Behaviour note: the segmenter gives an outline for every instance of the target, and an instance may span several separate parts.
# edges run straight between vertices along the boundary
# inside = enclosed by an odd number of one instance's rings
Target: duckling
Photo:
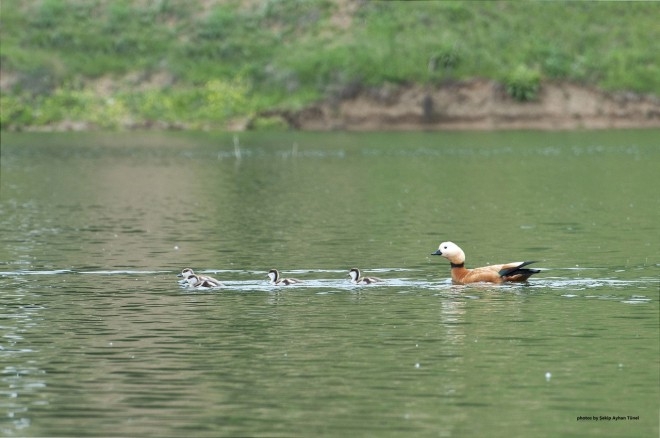
[[[210,287],[223,287],[224,285],[218,280],[212,277],[203,275],[199,275],[195,274],[191,268],[184,268],[181,273],[176,276],[184,278],[178,282],[182,284],[192,285],[188,278],[195,276],[199,281],[205,281],[209,284],[215,284],[215,286],[207,286]]]
[[[479,282],[501,283],[506,282],[526,282],[531,275],[541,272],[537,269],[522,268],[536,261],[515,262],[504,264],[493,265],[471,269],[465,269],[465,255],[463,251],[459,246],[452,242],[444,242],[439,245],[439,249],[430,255],[439,255],[448,259],[451,265],[451,277],[454,284],[465,284]]]
[[[275,285],[290,285],[303,282],[303,281],[295,278],[281,278],[278,269],[271,269],[267,274],[270,280],[270,284]]]
[[[352,268],[349,272],[349,276],[351,277],[351,282],[355,284],[370,284],[382,281],[382,279],[375,277],[361,277],[360,269],[356,268]]]
[[[185,268],[176,276],[182,279],[177,281],[181,284],[187,284],[188,282],[187,280],[189,276],[194,275],[195,275],[194,271],[190,268]]]
[[[198,276],[193,274],[187,277],[186,282],[187,280],[188,287],[197,288],[212,288],[223,287],[223,284],[209,277]]]

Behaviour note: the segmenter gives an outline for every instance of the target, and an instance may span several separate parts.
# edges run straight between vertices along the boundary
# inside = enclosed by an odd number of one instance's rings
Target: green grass
[[[492,78],[501,82],[515,99],[534,100],[539,84],[545,80],[566,80],[613,90],[660,94],[660,53],[655,46],[660,37],[660,2],[496,2],[492,1],[358,2],[353,9],[341,10],[346,2],[296,0],[232,1],[176,0],[149,1],[105,0],[2,0],[0,57],[3,74],[9,73],[18,79],[13,89],[3,90],[0,127],[47,124],[74,118],[108,127],[121,126],[126,120],[180,122],[195,126],[222,126],[226,120],[274,107],[296,108],[351,88],[410,83],[433,84],[476,77]],[[107,95],[99,95],[91,89],[95,79],[113,77],[117,86]],[[160,71],[173,79],[160,87],[139,86]],[[141,82],[124,80],[131,75],[146,78]],[[351,19],[347,27],[338,26],[339,19]]]

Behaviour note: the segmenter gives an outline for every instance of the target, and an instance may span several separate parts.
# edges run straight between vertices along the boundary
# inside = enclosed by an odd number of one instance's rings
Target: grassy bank
[[[434,84],[477,77],[491,78],[502,82],[511,96],[520,100],[533,99],[542,80],[566,80],[613,90],[660,94],[660,56],[655,46],[660,34],[656,21],[660,13],[660,2],[388,2],[279,0],[261,1],[164,0],[158,1],[88,0],[3,0],[1,19],[2,108],[0,126],[4,129],[55,124],[67,121],[87,123],[104,128],[153,125],[199,127],[223,127],[229,120],[247,117],[270,108],[300,108],[314,100],[343,98],[365,87],[411,83]]]

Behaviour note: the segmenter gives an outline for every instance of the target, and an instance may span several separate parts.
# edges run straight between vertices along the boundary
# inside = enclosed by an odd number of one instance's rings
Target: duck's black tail
[[[500,270],[498,273],[500,277],[507,279],[510,281],[524,281],[532,275],[542,271],[538,269],[534,269],[522,268],[537,261],[527,261],[515,267],[508,268]]]

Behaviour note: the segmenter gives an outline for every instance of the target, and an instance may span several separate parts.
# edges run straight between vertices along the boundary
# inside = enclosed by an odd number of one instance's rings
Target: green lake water
[[[623,130],[585,132],[379,133],[201,133],[120,133],[2,134],[0,192],[0,432],[5,436],[410,436],[658,437],[660,416],[660,130]],[[467,254],[467,267],[532,259],[542,271],[524,285],[451,285],[448,260],[430,255],[446,239],[459,244]],[[218,278],[227,286],[217,290],[192,290],[179,286],[176,276],[185,266]],[[276,288],[267,283],[266,272],[273,267],[305,281],[300,285]],[[385,280],[372,286],[353,286],[347,279],[352,266]]]

